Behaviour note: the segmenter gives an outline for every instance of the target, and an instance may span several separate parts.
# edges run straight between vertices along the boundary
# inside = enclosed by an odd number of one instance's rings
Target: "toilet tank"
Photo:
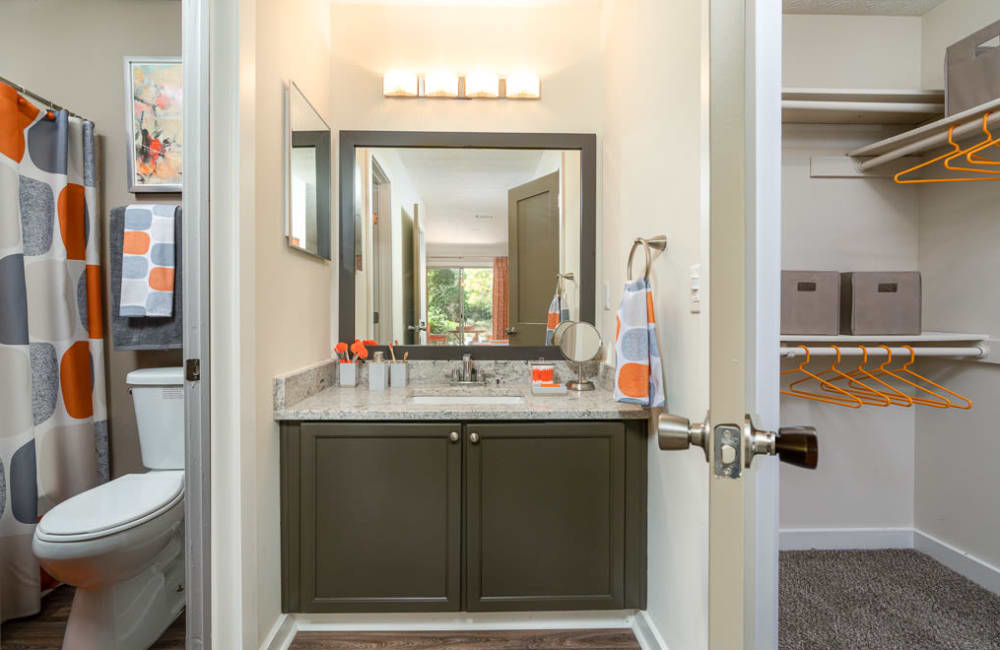
[[[184,468],[184,400],[183,371],[181,367],[139,369],[128,373],[125,379],[132,397],[136,418],[143,466],[151,470],[175,470]]]

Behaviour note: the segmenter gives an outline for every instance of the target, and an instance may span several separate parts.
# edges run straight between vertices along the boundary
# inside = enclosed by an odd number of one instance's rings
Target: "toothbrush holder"
[[[339,366],[339,384],[343,387],[352,387],[357,385],[357,364],[353,363],[341,363]]]
[[[387,369],[388,363],[384,361],[373,361],[368,363],[369,391],[383,391],[387,388],[388,382],[388,373]]]
[[[403,388],[407,386],[408,380],[408,364],[403,361],[396,361],[390,364],[390,380],[392,388]]]

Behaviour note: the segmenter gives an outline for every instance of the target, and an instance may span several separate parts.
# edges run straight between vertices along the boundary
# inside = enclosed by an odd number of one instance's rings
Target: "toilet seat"
[[[36,538],[48,542],[78,542],[109,536],[134,528],[163,514],[182,500],[184,495],[184,470],[167,470],[138,474],[129,474],[81,493],[59,504],[43,516],[36,529]]]

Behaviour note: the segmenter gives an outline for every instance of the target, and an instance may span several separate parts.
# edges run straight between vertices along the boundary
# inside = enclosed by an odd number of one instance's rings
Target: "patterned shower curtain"
[[[34,560],[31,544],[36,521],[57,503],[108,479],[108,454],[99,245],[101,229],[97,218],[93,123],[36,107],[12,88],[0,82],[0,388],[0,621],[39,612],[41,591],[53,586]]]

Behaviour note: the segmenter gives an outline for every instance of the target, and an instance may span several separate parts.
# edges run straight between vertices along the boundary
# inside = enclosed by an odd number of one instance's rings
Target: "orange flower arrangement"
[[[359,339],[355,339],[354,343],[351,344],[350,350],[354,355],[351,361],[352,363],[358,359],[368,359],[368,351],[364,343]]]
[[[349,363],[347,356],[348,349],[348,345],[343,342],[338,342],[334,349],[334,353],[335,352],[340,363]]]

